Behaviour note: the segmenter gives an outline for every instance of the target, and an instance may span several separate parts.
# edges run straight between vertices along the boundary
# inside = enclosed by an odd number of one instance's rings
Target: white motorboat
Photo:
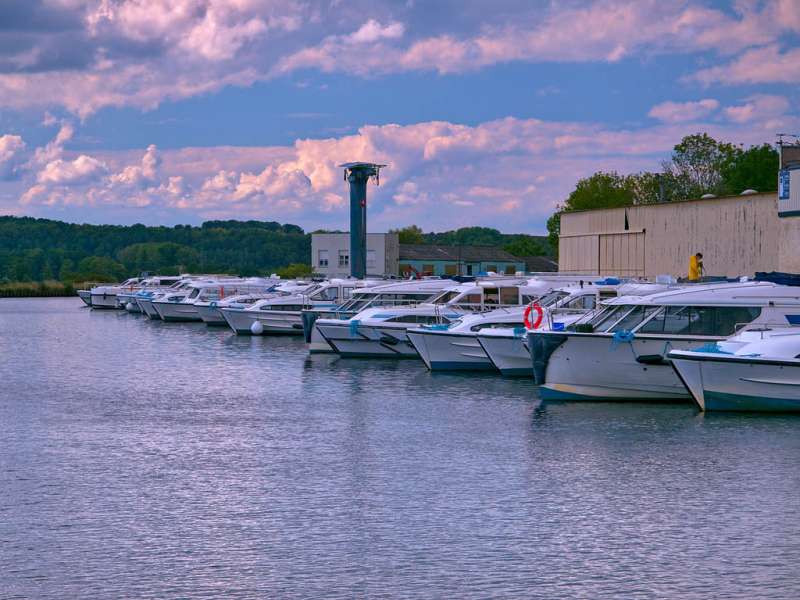
[[[608,279],[582,285],[566,286],[553,291],[541,298],[538,303],[543,309],[543,318],[536,328],[544,330],[561,330],[580,319],[590,312],[596,310],[605,302],[620,295],[646,295],[667,289],[666,285],[642,282],[621,282],[615,278]],[[515,377],[533,377],[531,358],[526,339],[527,329],[522,327],[508,328],[497,327],[480,330],[477,334],[477,341],[495,368],[504,376]]]
[[[77,290],[77,294],[82,301],[88,306],[91,307],[91,290]]]
[[[367,285],[366,281],[351,279],[333,279],[319,283],[311,283],[301,292],[279,294],[258,301],[245,309],[231,306],[219,309],[221,313],[230,327],[238,334],[248,335],[275,334],[301,335],[303,331],[302,310],[317,308],[333,308],[349,299],[356,288]]]
[[[152,305],[163,321],[178,322],[203,321],[194,304],[198,301],[218,301],[228,295],[236,295],[253,291],[257,291],[263,287],[261,284],[253,284],[250,280],[237,278],[210,281],[191,281],[186,289],[167,294],[161,298],[152,300]]]
[[[252,284],[256,290],[234,295],[226,294],[223,288],[222,295],[218,300],[207,297],[194,301],[195,308],[202,321],[209,326],[228,326],[219,309],[227,307],[246,308],[258,301],[275,295],[278,284],[285,283],[276,277],[263,279],[255,278],[248,280],[248,286]],[[261,289],[257,289],[260,285]]]
[[[789,412],[800,412],[800,328],[780,329],[749,330],[723,341],[690,350],[672,350],[668,356],[673,368],[699,408],[704,411]]]
[[[92,308],[103,309],[118,309],[122,308],[117,301],[117,294],[123,292],[132,292],[137,289],[139,283],[142,279],[137,277],[128,279],[119,284],[113,285],[103,285],[92,287],[89,294]]]
[[[140,295],[148,292],[163,291],[182,280],[182,276],[160,276],[149,276],[140,281],[134,289],[117,292],[117,301],[119,306],[128,312],[135,313],[141,313],[142,311],[137,300]]]
[[[689,400],[689,394],[671,367],[667,354],[672,350],[686,350],[703,343],[720,341],[740,331],[768,327],[787,327],[800,316],[800,289],[763,282],[739,282],[735,283],[695,284],[657,293],[649,296],[627,296],[610,300],[604,310],[559,332],[529,331],[528,336],[535,381],[541,384],[540,395],[542,399]]]
[[[344,320],[352,317],[359,312],[368,308],[394,306],[411,306],[430,301],[444,290],[453,287],[454,283],[451,279],[431,278],[384,282],[374,286],[354,290],[351,299],[345,303],[332,309],[324,309],[304,310],[302,315],[304,335],[309,346],[310,353],[334,353],[333,349],[323,337],[316,326],[317,318]]]
[[[447,325],[469,312],[486,312],[494,309],[528,304],[557,285],[563,285],[564,279],[560,283],[538,278],[490,277],[485,279],[456,285],[444,291],[431,301],[414,307],[369,308],[346,320],[332,319],[317,319],[316,326],[322,336],[338,355],[345,357],[418,357],[417,351],[407,336],[407,331],[420,325]]]

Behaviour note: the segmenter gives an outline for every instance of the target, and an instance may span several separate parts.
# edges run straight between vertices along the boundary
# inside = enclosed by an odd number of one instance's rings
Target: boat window
[[[504,322],[502,323],[481,323],[473,326],[469,329],[474,332],[479,331],[486,329],[496,329],[519,328],[524,327],[524,324],[522,322],[518,323]]]
[[[342,290],[342,294],[343,298],[350,298],[353,294],[354,287],[343,287]]]
[[[519,288],[515,287],[504,287],[500,289],[500,303],[506,305],[517,305],[519,302]]]
[[[432,303],[446,303],[448,302],[457,296],[459,292],[454,290],[449,290],[451,291],[446,291],[431,300]]]
[[[560,300],[568,296],[569,294],[563,291],[553,291],[538,298],[538,303],[543,307],[551,306]],[[526,304],[537,300],[535,296],[527,296],[523,296],[523,303]]]
[[[621,318],[626,313],[632,309],[633,307],[629,305],[614,305],[599,313],[587,323],[592,326],[593,330],[599,332],[604,331]]]
[[[631,331],[651,316],[657,311],[662,307],[656,306],[649,306],[641,305],[635,307],[609,330],[609,332],[627,331]]]
[[[198,288],[196,288],[190,293],[189,298],[191,299],[195,298],[199,295],[200,291],[200,289]]]
[[[432,315],[420,315],[410,314],[391,318],[386,320],[386,322],[402,323],[425,324],[448,323],[448,319],[444,317]]]
[[[694,335],[724,337],[731,335],[736,332],[737,325],[749,323],[760,315],[761,309],[756,307],[685,307],[671,306],[647,323],[640,329],[640,333],[683,335]]]
[[[481,303],[481,297],[480,293],[474,293],[465,295],[459,299],[458,304],[470,305],[479,306]]]
[[[310,299],[316,301],[335,301],[338,297],[338,289],[335,287],[329,287],[320,291],[313,295]]]
[[[585,294],[572,299],[560,306],[562,308],[584,310],[593,310],[596,306],[596,296],[593,294]]]
[[[483,290],[484,302],[487,304],[498,304],[500,297],[499,295],[500,293],[498,288],[484,288]],[[481,303],[479,299],[476,303],[477,304]]]

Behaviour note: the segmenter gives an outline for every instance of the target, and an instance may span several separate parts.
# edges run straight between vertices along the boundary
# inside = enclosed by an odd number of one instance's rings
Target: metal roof
[[[494,246],[451,246],[428,244],[400,244],[399,253],[400,260],[418,260],[476,262],[492,261],[524,263],[524,260]]]

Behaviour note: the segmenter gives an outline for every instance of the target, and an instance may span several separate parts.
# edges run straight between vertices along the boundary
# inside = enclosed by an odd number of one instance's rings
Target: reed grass
[[[76,289],[83,289],[78,283],[54,281],[50,281],[34,282],[14,282],[0,283],[0,298],[19,297],[55,297],[76,296]]]

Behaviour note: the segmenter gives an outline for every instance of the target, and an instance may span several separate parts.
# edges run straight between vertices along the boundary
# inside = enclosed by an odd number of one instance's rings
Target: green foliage
[[[517,257],[540,256],[549,255],[550,252],[547,244],[542,242],[540,239],[524,235],[512,236],[516,238],[503,246],[503,250]]]
[[[560,222],[561,212],[556,212],[548,218],[546,225],[548,232],[548,241],[551,247],[554,251],[554,255],[558,257],[558,245],[560,233]]]
[[[760,192],[777,191],[777,175],[779,168],[779,152],[769,144],[764,144],[760,146],[753,146],[746,150],[738,152],[734,160],[722,168],[722,177],[724,182],[723,193],[732,195],[738,194],[747,189],[754,189]]]
[[[422,229],[416,225],[411,225],[406,227],[394,230],[390,230],[389,232],[398,234],[399,243],[404,244],[423,244],[425,241]]]
[[[127,246],[118,252],[118,258],[129,272],[140,272],[152,269],[152,265],[159,265],[158,269],[161,274],[176,274],[197,271],[201,262],[200,254],[193,248],[172,242],[148,242]]]
[[[565,211],[588,210],[592,209],[625,206],[633,204],[634,194],[630,179],[615,172],[598,172],[593,175],[579,180],[574,191],[569,195],[561,209]]]
[[[312,274],[313,270],[310,265],[301,263],[293,263],[277,271],[277,275],[284,279],[294,279],[309,276]]]
[[[669,174],[676,187],[674,194],[681,199],[697,198],[706,193],[723,194],[725,189],[724,171],[731,169],[741,149],[732,144],[715,140],[706,133],[700,133],[686,136],[674,147],[671,160],[663,164],[664,172]]]
[[[168,274],[184,269],[199,272],[224,272],[246,275],[269,274],[286,265],[294,263],[310,263],[310,237],[295,225],[267,222],[209,221],[200,226],[149,227],[139,224],[130,226],[82,225],[43,219],[8,217],[0,217],[0,278],[15,281],[40,281],[49,277],[65,281],[77,281],[94,279],[115,280],[137,274],[143,270]],[[92,257],[107,260],[82,262]]]

